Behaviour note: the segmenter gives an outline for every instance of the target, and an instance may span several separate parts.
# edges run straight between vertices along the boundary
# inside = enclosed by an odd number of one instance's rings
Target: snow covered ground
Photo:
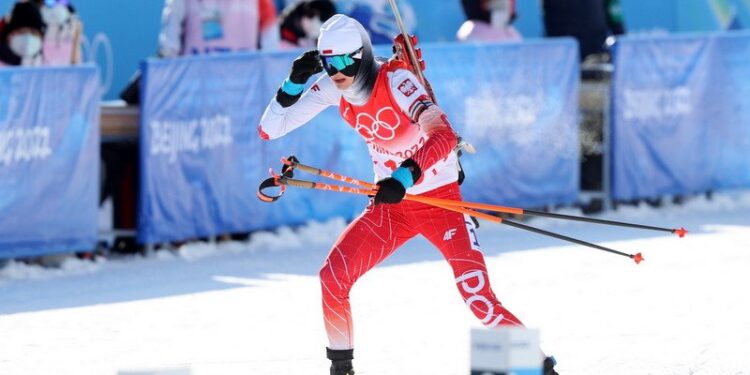
[[[313,223],[301,229],[257,234],[247,243],[197,244],[184,247],[176,254],[161,251],[152,257],[91,261],[68,260],[60,269],[43,269],[12,262],[0,271],[0,375],[116,374],[125,370],[154,369],[189,369],[191,374],[328,374],[316,271],[345,222],[337,220],[326,223]],[[684,226],[692,231],[684,240],[668,234],[539,219],[528,223],[628,252],[643,252],[646,260],[638,266],[626,258],[485,222],[479,231],[494,289],[505,305],[531,327],[540,328],[544,350],[557,357],[561,374],[750,374],[750,193],[716,195],[713,200],[694,199],[685,205],[662,208],[624,208],[600,217],[674,227]],[[469,373],[469,329],[480,325],[459,298],[450,270],[437,251],[420,239],[407,244],[386,262],[362,278],[353,291],[357,373],[365,375],[411,374],[456,375]]]

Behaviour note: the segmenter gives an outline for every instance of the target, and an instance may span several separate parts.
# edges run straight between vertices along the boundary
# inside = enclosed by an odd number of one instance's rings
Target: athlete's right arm
[[[278,138],[306,123],[315,116],[329,106],[338,104],[341,95],[327,76],[322,76],[303,94],[303,85],[312,75],[322,70],[316,51],[307,51],[294,62],[291,72],[267,107],[258,126],[258,132],[260,137],[265,140]]]

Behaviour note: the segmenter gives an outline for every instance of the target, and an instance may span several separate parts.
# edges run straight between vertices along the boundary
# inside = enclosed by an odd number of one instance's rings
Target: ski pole
[[[364,181],[325,170],[303,164],[296,160],[281,158],[283,164],[293,169],[298,169],[304,172],[328,178],[335,180],[360,186],[372,189],[377,189],[377,185]],[[404,199],[434,205],[456,207],[467,207],[461,204],[463,201],[458,201],[418,196],[419,195],[406,194]],[[502,212],[521,214],[522,209],[507,208],[507,211]],[[470,207],[468,208],[479,208],[477,207]]]
[[[606,247],[585,241],[544,230],[530,226],[507,220],[502,223],[510,226],[540,234],[563,240],[585,246],[620,255],[628,257],[634,260],[636,264],[638,264],[645,259],[640,252],[635,254],[629,254]]]
[[[580,245],[628,257],[634,260],[637,265],[644,259],[641,253],[629,254],[606,247],[585,241],[548,231],[495,216],[467,208],[452,206],[444,206],[437,204],[433,204],[434,206],[453,211],[463,213],[490,221],[503,224],[528,231],[559,239]]]
[[[448,210],[473,216],[497,223],[508,225],[516,228],[525,230],[592,248],[631,258],[638,264],[644,259],[641,253],[634,254],[630,254],[592,243],[519,223],[467,208],[455,206],[445,206],[435,203],[427,203],[434,206]],[[365,195],[373,195],[377,192],[374,190],[362,189],[346,186],[335,185],[295,179],[282,176],[278,178],[278,184],[303,188],[341,192]]]
[[[598,224],[667,232],[677,234],[681,239],[689,232],[683,227],[675,229],[616,221],[545,212],[541,211],[532,210],[473,202],[459,201],[436,198],[415,196],[407,194],[404,199],[422,202],[422,203],[445,206],[455,206],[511,214],[543,217],[585,222]],[[318,175],[340,181],[358,185],[374,189],[376,185],[328,171],[305,165],[296,161],[290,161],[282,158],[282,162],[286,165],[292,166],[305,172]]]
[[[375,195],[376,191],[369,189],[361,189],[353,187],[321,183],[284,177],[281,177],[278,184],[304,188],[349,193],[364,195]]]
[[[681,238],[685,236],[688,232],[684,227],[674,229],[669,228],[631,223],[619,221],[600,219],[539,211],[480,203],[462,201],[440,200],[440,204],[453,205],[489,211],[513,214],[542,217],[584,222],[606,225],[635,228],[639,229],[668,232],[677,234]],[[436,200],[436,198],[428,198],[428,201]]]
[[[524,215],[561,219],[599,224],[649,230],[667,232],[676,234],[681,238],[685,236],[688,232],[684,227],[676,228],[670,228],[646,225],[611,220],[599,219],[577,216],[545,212],[541,211],[522,209]]]

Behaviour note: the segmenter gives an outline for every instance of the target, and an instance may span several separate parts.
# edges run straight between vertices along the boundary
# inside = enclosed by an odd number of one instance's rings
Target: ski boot
[[[560,375],[555,371],[554,367],[556,364],[556,360],[551,355],[550,357],[546,357],[543,363],[543,375]]]
[[[354,375],[355,373],[353,369],[352,361],[353,357],[353,349],[345,350],[334,350],[327,348],[327,358],[331,360],[332,362],[330,369],[330,375]]]

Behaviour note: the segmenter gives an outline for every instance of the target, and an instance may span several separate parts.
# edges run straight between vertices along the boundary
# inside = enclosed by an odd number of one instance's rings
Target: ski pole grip
[[[265,180],[260,184],[257,192],[257,196],[261,201],[265,202],[270,203],[274,202],[280,198],[284,193],[286,186],[277,184],[277,176],[269,178]],[[278,187],[280,186],[281,191],[276,195],[272,195],[264,193],[264,190],[271,188]]]
[[[299,162],[295,155],[291,155],[286,158],[282,158],[283,165],[281,170],[282,176],[290,178],[294,177],[293,176],[293,170],[298,166]]]
[[[259,186],[257,193],[257,197],[262,201],[270,203],[279,199],[284,193],[286,188],[286,184],[284,184],[284,180],[288,178],[292,178],[294,169],[299,163],[299,161],[293,154],[288,157],[282,159],[282,163],[281,176],[277,175],[271,170],[272,177],[265,180]],[[281,189],[278,195],[271,195],[264,193],[264,190],[278,186]]]

